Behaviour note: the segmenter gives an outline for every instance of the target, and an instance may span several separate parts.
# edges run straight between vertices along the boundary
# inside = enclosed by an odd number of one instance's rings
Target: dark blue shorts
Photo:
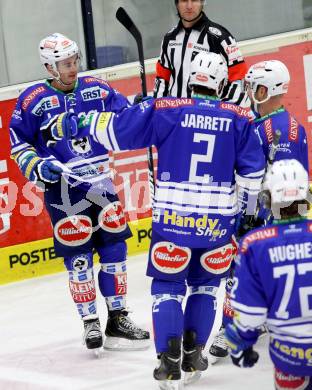
[[[105,244],[125,240],[133,235],[126,221],[122,206],[116,194],[101,191],[95,192],[88,192],[84,191],[79,186],[72,187],[61,181],[47,188],[45,195],[45,204],[53,226],[55,252],[59,256],[72,256],[77,254],[89,252]]]

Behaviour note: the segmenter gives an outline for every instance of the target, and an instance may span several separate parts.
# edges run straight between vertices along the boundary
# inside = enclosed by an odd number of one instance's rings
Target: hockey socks
[[[182,303],[186,290],[184,282],[179,283],[175,282],[154,279],[152,283],[153,309],[153,321],[155,341],[155,345],[157,353],[166,352],[168,349],[168,339],[176,338],[182,339],[184,318],[182,308]]]
[[[210,285],[208,286],[200,286],[196,287],[194,286],[190,287],[190,294],[187,300],[184,318],[184,331],[192,331],[196,333],[196,344],[205,346],[213,326],[216,313],[216,295],[218,290],[218,286]],[[216,284],[220,283],[218,280]]]
[[[69,286],[72,297],[77,307],[79,313],[82,318],[89,315],[96,314],[97,309],[96,306],[96,295],[94,275],[92,265],[93,267],[92,254],[90,253],[86,253],[72,257],[66,257],[64,263],[68,271],[69,275]]]
[[[126,261],[126,243],[123,241],[102,247],[97,249],[100,257],[101,268],[98,275],[99,287],[102,294],[105,298],[109,311],[125,309],[126,307],[127,282]]]

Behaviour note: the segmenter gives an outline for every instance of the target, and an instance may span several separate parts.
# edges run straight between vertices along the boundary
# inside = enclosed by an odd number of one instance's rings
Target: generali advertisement
[[[42,192],[24,179],[15,162],[10,159],[9,123],[16,99],[0,101],[0,236],[0,284],[55,272],[63,270],[62,259],[56,259],[53,246],[51,223],[44,207]],[[128,242],[129,254],[147,250],[151,234],[151,203],[148,180],[147,150],[129,152],[115,153],[110,157],[110,165],[115,171],[114,183],[124,208],[134,236]],[[269,54],[246,57],[248,66],[261,60],[274,59],[283,61],[288,67],[291,75],[290,87],[285,106],[306,128],[309,144],[310,162],[312,149],[311,129],[312,115],[312,43],[308,42],[284,47]],[[140,81],[139,76],[111,82],[112,86],[127,96],[133,95],[140,91]],[[148,75],[148,90],[153,90],[154,75]],[[158,157],[155,149],[154,154],[155,163]]]

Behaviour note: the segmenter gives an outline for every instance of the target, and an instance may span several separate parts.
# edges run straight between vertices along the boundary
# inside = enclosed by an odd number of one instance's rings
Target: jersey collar
[[[307,220],[307,217],[293,217],[295,218],[283,219],[274,219],[272,223],[273,225],[277,225],[292,224],[297,222],[301,222]]]
[[[221,100],[216,96],[212,96],[200,94],[192,94],[192,98],[194,98],[204,100],[215,100],[213,101]]]
[[[277,110],[273,111],[273,112],[262,117],[259,117],[254,120],[255,124],[257,122],[263,121],[274,115],[278,114],[282,112],[285,112],[286,111],[284,107],[282,107]]]
[[[58,93],[66,95],[67,93],[64,91],[62,91],[58,89],[53,87],[49,81],[53,79],[47,79],[45,82],[46,86]],[[77,78],[74,88],[71,92],[72,93],[76,91],[78,87],[79,82],[79,78]]]

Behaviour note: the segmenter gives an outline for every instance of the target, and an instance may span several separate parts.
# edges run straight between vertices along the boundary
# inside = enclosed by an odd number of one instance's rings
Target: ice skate
[[[177,390],[181,389],[182,384],[181,383],[181,338],[173,338],[168,341],[169,348],[169,352],[162,352],[158,357],[158,367],[156,367],[153,374],[154,378],[158,381],[159,388],[162,390]]]
[[[130,350],[144,350],[149,348],[150,344],[150,336],[148,331],[145,331],[137,326],[128,316],[128,312],[125,310],[117,310],[115,311],[110,311],[108,318],[105,332],[106,338],[104,344],[104,349],[125,351]]]
[[[213,364],[217,363],[220,359],[227,357],[229,353],[228,348],[224,334],[225,330],[225,329],[222,325],[212,344],[209,349],[210,359],[211,363]]]
[[[187,331],[184,333],[183,346],[183,350],[182,369],[185,373],[184,378],[184,384],[187,385],[195,382],[200,379],[202,371],[205,371],[208,367],[208,361],[207,357],[203,356],[202,351],[203,353],[204,346],[200,345],[196,345],[196,333],[192,331]]]
[[[103,337],[98,316],[96,315],[88,315],[90,316],[85,316],[83,319],[84,327],[83,344],[85,344],[87,348],[88,349],[92,350],[97,357],[101,357],[102,353],[101,352],[103,344]]]

